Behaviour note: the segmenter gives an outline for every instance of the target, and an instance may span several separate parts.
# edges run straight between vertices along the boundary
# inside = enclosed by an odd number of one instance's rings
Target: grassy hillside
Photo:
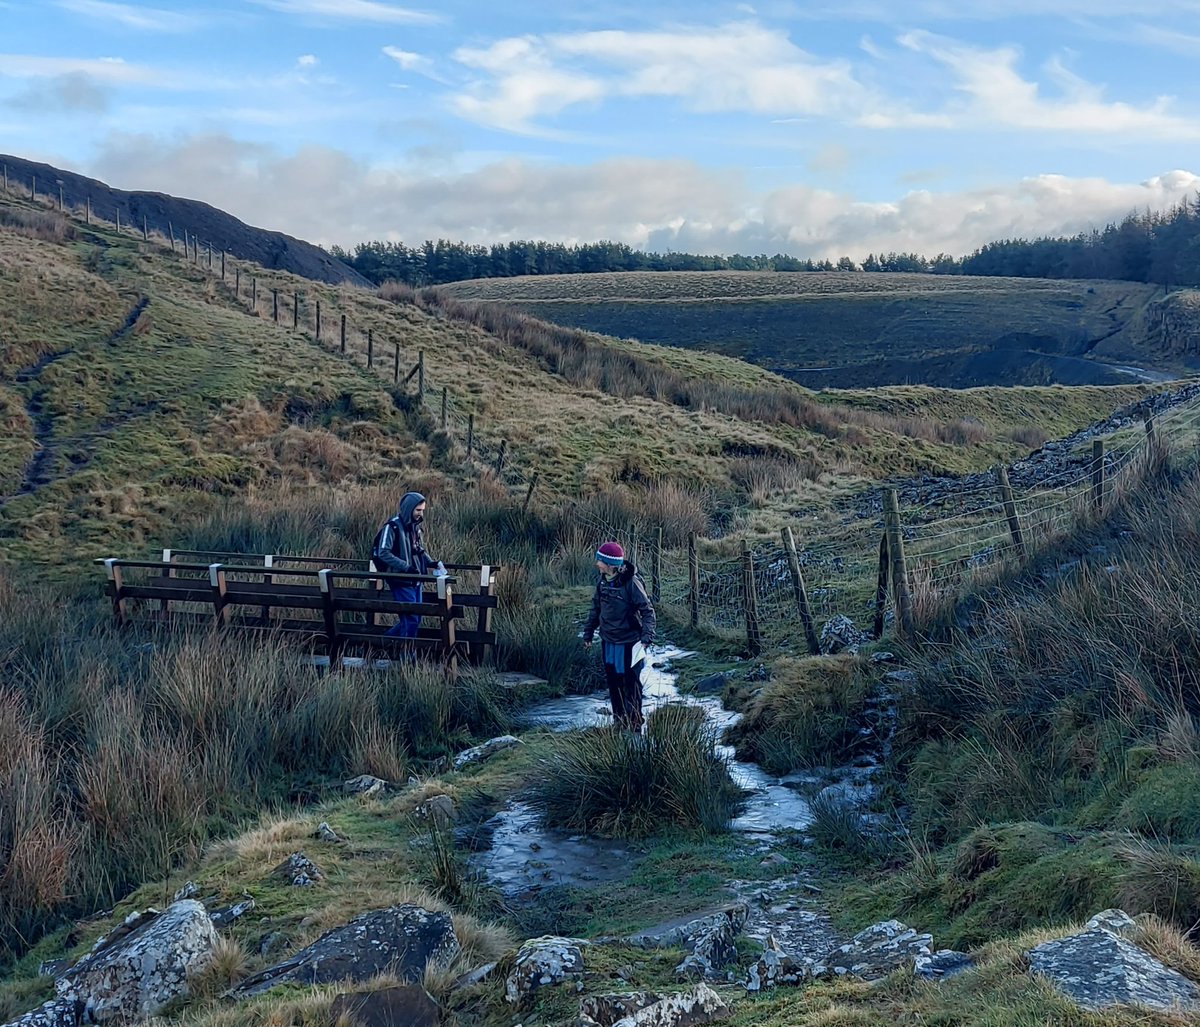
[[[917,382],[958,387],[1004,384],[1115,384],[1137,379],[1118,365],[1130,363],[1167,373],[1192,365],[1200,358],[1195,319],[1173,300],[1164,300],[1152,286],[1129,283],[862,273],[636,272],[632,273],[477,280],[443,287],[456,298],[510,302],[540,317],[562,324],[652,343],[707,349],[748,360],[815,388]]]
[[[0,320],[6,338],[0,370],[0,406],[6,430],[0,449],[0,549],[8,559],[59,561],[134,543],[170,544],[182,513],[204,512],[217,496],[234,496],[278,482],[306,485],[390,484],[398,491],[418,469],[472,479],[505,441],[507,479],[519,485],[538,473],[542,488],[568,495],[588,494],[620,482],[672,481],[726,491],[741,462],[766,455],[796,466],[818,496],[833,480],[911,471],[979,468],[1026,453],[1029,421],[1051,434],[1066,433],[1141,395],[1143,390],[990,390],[968,395],[925,389],[819,397],[757,367],[713,354],[647,346],[538,326],[489,324],[471,307],[402,292],[393,296],[319,284],[241,264],[220,272],[104,224],[87,227],[10,195],[0,203]],[[392,382],[397,344],[404,373],[423,351],[427,382],[424,405]],[[465,459],[467,417],[474,416],[474,465]],[[441,388],[447,391],[448,431],[439,431]],[[313,341],[318,302],[322,310],[321,343]],[[279,294],[280,322],[272,321],[272,289]],[[376,366],[364,368],[369,332]],[[300,302],[297,331],[290,330],[295,296]],[[347,323],[346,354],[341,353],[341,316]]]

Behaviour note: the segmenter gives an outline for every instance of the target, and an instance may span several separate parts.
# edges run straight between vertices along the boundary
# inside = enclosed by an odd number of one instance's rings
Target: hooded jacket
[[[654,638],[656,627],[656,615],[641,578],[633,564],[627,561],[610,581],[601,575],[597,583],[589,615],[583,629],[584,640],[591,642],[598,627],[602,641],[615,644],[630,644],[640,641],[644,644],[650,644]]]
[[[398,513],[386,522],[376,537],[372,557],[377,569],[393,573],[426,574],[430,566],[435,562],[424,549],[421,525],[413,522],[413,512],[418,505],[426,500],[420,493],[408,492],[400,501]]]

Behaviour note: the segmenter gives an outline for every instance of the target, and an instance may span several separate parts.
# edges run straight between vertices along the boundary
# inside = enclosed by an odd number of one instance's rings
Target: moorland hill
[[[1183,289],[1168,293],[1146,283],[859,272],[636,272],[481,279],[443,286],[455,298],[509,303],[542,319],[609,335],[736,356],[816,389],[915,383],[957,388],[1005,384],[1116,384],[1172,377],[1200,365],[1200,291]]]

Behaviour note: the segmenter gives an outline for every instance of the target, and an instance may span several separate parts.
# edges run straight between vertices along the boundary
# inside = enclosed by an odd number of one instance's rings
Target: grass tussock
[[[730,777],[726,762],[716,751],[717,737],[699,710],[680,704],[667,704],[648,716],[644,735],[612,727],[565,735],[532,790],[529,801],[549,825],[617,837],[642,837],[677,827],[712,833],[726,829],[743,804],[743,796]]]
[[[728,731],[727,740],[735,746],[739,759],[756,761],[770,773],[782,775],[798,767],[824,766],[846,761],[855,755],[856,743],[860,743],[858,715],[871,688],[870,678],[856,658],[841,655],[811,659],[782,659],[773,664],[773,677],[745,702],[742,719]]]

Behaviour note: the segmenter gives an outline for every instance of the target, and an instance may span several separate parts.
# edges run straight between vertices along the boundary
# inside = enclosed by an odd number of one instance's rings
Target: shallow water
[[[635,854],[626,843],[540,827],[528,805],[514,802],[505,806],[487,825],[494,830],[491,848],[472,857],[472,865],[486,873],[490,881],[508,896],[551,885],[592,885],[626,876]],[[718,745],[718,753],[727,760],[733,781],[750,792],[745,810],[730,826],[736,831],[764,836],[783,829],[803,830],[813,821],[809,804],[796,787],[811,784],[815,779],[796,774],[781,778],[768,774],[754,763],[736,760],[732,746]],[[741,717],[723,708],[719,697],[680,695],[671,664],[692,655],[675,647],[651,648],[643,674],[644,712],[674,702],[702,708],[719,735]],[[517,721],[523,727],[544,727],[557,732],[602,726],[612,723],[607,693],[599,692],[587,695],[556,698],[531,706]]]

